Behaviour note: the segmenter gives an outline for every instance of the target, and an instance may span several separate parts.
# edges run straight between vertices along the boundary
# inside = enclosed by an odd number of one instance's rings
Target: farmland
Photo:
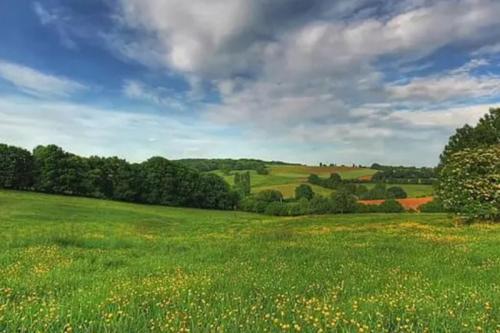
[[[380,214],[313,216],[281,218],[232,211],[228,212],[129,204],[110,201],[7,191],[0,191],[0,332],[147,332],[207,332],[268,331],[307,332],[330,331],[424,332],[429,331],[468,332],[473,331],[496,332],[500,331],[500,225],[481,224],[458,226],[445,214]]]
[[[326,179],[332,173],[337,173],[344,179],[349,179],[368,178],[377,172],[377,170],[366,168],[340,167],[327,167],[329,166],[320,167],[300,165],[268,165],[269,175],[258,175],[254,170],[250,170],[251,178],[252,192],[256,193],[263,190],[273,189],[281,192],[285,198],[290,198],[294,196],[295,188],[301,184],[307,183],[307,177],[311,174],[316,174]],[[421,197],[430,196],[434,193],[431,185],[411,184],[387,184],[388,187],[393,186],[400,186],[407,192],[409,197]],[[329,189],[314,185],[309,184],[315,193],[328,196],[334,191]],[[214,172],[223,177],[229,184],[233,184],[234,180],[234,174],[242,171],[233,171],[226,175],[221,171]],[[364,185],[371,189],[375,184],[369,183]]]

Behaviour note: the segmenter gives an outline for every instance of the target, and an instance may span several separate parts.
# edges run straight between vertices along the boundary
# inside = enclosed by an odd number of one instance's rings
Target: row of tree
[[[374,187],[370,189],[366,185],[352,183],[351,180],[343,180],[340,175],[336,173],[332,173],[328,178],[322,178],[315,174],[311,174],[308,178],[308,182],[312,184],[331,189],[346,191],[361,200],[397,199],[407,198],[407,194],[402,187],[398,186],[387,187],[384,183],[377,183]]]
[[[437,173],[435,168],[421,167],[422,168],[414,167],[392,166],[386,166],[374,163],[371,168],[379,171],[372,176],[371,180],[372,182],[406,184],[434,184],[437,179]]]
[[[285,200],[280,192],[275,190],[265,190],[254,195],[244,198],[240,204],[240,209],[246,211],[278,216],[295,216],[311,214],[336,214],[359,213],[372,213],[377,212],[394,213],[403,212],[404,209],[400,203],[393,199],[389,199],[380,205],[375,205],[369,206],[358,203],[357,197],[348,192],[343,190],[339,190],[333,193],[330,197],[326,197],[319,195],[313,193],[308,185],[301,185],[295,191],[296,195],[294,199]]]
[[[222,178],[214,174],[203,173],[176,162],[170,161],[161,157],[153,157],[142,163],[130,163],[125,160],[114,157],[107,158],[95,156],[87,158],[66,152],[58,146],[52,145],[36,147],[31,155],[29,151],[19,148],[0,144],[0,187],[14,189],[31,190],[48,193],[83,196],[144,203],[191,207],[222,209],[232,209],[236,206],[239,197]]]

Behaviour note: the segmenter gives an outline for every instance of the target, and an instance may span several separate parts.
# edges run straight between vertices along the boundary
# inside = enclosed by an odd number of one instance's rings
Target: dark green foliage
[[[361,198],[366,195],[369,191],[369,190],[366,186],[362,185],[359,185],[356,187],[355,194],[358,198]]]
[[[387,189],[387,197],[389,198],[402,199],[407,198],[407,194],[402,187],[396,186],[394,186]]]
[[[419,210],[424,213],[441,213],[446,211],[443,206],[440,200],[436,199],[432,201],[420,206]]]
[[[161,157],[154,157],[140,164],[131,164],[124,160],[115,157],[105,158],[95,156],[84,158],[64,151],[55,145],[39,146],[34,149],[33,156],[28,152],[18,148],[0,145],[0,187],[5,187],[23,189],[33,186],[34,190],[43,192],[104,198],[134,202],[139,202],[177,206],[223,209],[234,209],[239,198],[238,194],[231,191],[228,184],[219,176],[212,174],[203,174],[176,162],[170,161]]]
[[[392,166],[383,166],[379,164],[374,164],[370,167],[376,170],[380,170],[372,176],[372,182],[387,183],[412,184],[433,184],[437,178],[437,174],[435,168],[428,168],[424,167],[420,168],[414,167]]]
[[[332,212],[332,203],[333,201],[320,195],[315,195],[309,202],[309,213],[314,214],[325,214],[331,212]]]
[[[243,197],[249,195],[251,192],[251,179],[250,172],[246,172],[240,173],[236,173],[234,177],[234,187],[237,192]]]
[[[33,155],[34,159],[35,189],[42,192],[67,194],[74,195],[87,195],[91,192],[89,180],[87,176],[89,171],[89,167],[87,161],[80,157],[63,151],[59,146],[52,145],[46,146],[39,146],[34,149]]]
[[[389,200],[385,200],[382,204],[378,205],[377,209],[379,212],[390,213],[400,213],[405,211],[404,207],[397,201],[394,199],[387,199]]]
[[[489,113],[479,120],[478,124],[474,128],[468,125],[456,130],[456,133],[450,137],[449,141],[440,157],[440,169],[445,165],[447,161],[451,156],[453,154],[467,148],[476,148],[485,147],[497,144],[500,144],[500,108],[496,109],[490,109]]]
[[[301,198],[301,199],[293,203],[289,204],[289,215],[292,216],[298,216],[305,215],[309,213],[309,201],[305,198]]]
[[[285,164],[290,165],[295,165],[292,163],[287,163],[279,161],[266,161],[254,159],[182,159],[174,161],[179,163],[188,167],[193,168],[201,172],[205,172],[219,170],[228,170],[228,172],[232,170],[254,170],[258,172],[260,169],[262,173],[265,168],[267,164],[274,165],[281,165]]]
[[[348,192],[343,190],[339,190],[332,194],[333,206],[333,212],[342,214],[347,213],[351,213],[356,212],[357,208],[357,201],[355,196]]]
[[[265,213],[269,205],[276,203],[283,203],[283,196],[281,192],[274,190],[264,190],[254,195],[248,196],[241,200],[239,204],[239,208],[244,211],[260,213]],[[277,211],[277,205],[271,205],[275,208],[269,208],[269,211]],[[280,206],[280,214],[285,214],[282,211],[282,206]]]
[[[264,190],[262,191],[261,191],[255,195],[256,200],[262,201],[265,202],[279,202],[283,201],[283,196],[281,192],[276,190]]]
[[[264,213],[268,215],[281,216],[288,216],[289,214],[289,205],[283,202],[272,202],[267,205],[267,206]]]
[[[302,184],[295,188],[295,199],[299,200],[303,198],[309,200],[313,198],[315,194],[310,186],[306,184]]]
[[[387,189],[385,184],[379,183],[378,183],[371,189],[367,192],[366,192],[362,198],[362,199],[367,200],[377,200],[386,199],[387,197]]]
[[[22,189],[26,189],[31,187],[33,183],[33,159],[29,151],[19,148],[2,144],[0,144],[0,188]]]
[[[261,165],[256,168],[256,170],[257,174],[262,175],[267,175],[269,174],[269,170],[267,169],[265,165]]]
[[[341,183],[342,185],[342,179],[340,175],[336,173],[331,173],[333,174],[330,174],[329,178],[324,179],[315,174],[311,174],[308,178],[308,182],[312,184],[320,186],[331,189],[336,189]]]

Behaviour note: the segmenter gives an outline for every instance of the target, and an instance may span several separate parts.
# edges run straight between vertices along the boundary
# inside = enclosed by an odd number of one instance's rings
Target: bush
[[[328,213],[332,211],[332,204],[331,200],[320,195],[315,195],[309,202],[309,213],[314,214],[324,214]]]
[[[306,198],[302,198],[296,202],[289,205],[290,211],[289,209],[289,214],[292,216],[296,216],[305,215],[309,213],[309,202]]]
[[[356,197],[349,193],[342,190],[340,190],[332,194],[332,201],[333,199],[332,207],[333,212],[342,214],[345,213],[351,213],[356,212],[358,206],[357,202]]]
[[[439,200],[436,199],[421,206],[420,207],[420,212],[427,213],[438,213],[445,212],[445,210],[442,204]]]
[[[442,201],[444,208],[457,213],[468,219],[475,219],[500,220],[500,145],[495,145],[488,148],[465,149],[448,157],[440,172],[440,182],[438,188],[438,196]]]
[[[394,199],[389,199],[387,200],[386,200],[381,204],[377,207],[379,212],[388,213],[400,213],[405,211],[404,207],[397,201]]]
[[[407,194],[404,190],[404,189],[398,186],[394,186],[387,189],[387,197],[390,198],[402,199],[407,198]]]
[[[256,169],[257,174],[262,175],[267,175],[269,174],[269,170],[263,165],[259,166]]]
[[[306,184],[302,184],[295,188],[295,199],[299,200],[303,198],[307,199],[308,200],[312,199],[314,197],[314,193],[311,187],[312,186],[310,186]]]
[[[268,190],[265,190],[261,191],[255,195],[255,199],[259,201],[268,202],[266,203],[273,202],[279,202],[283,201],[283,196],[281,192],[276,190],[270,190],[272,189]]]
[[[280,216],[287,216],[289,213],[289,209],[287,204],[283,202],[272,202],[267,205],[267,206],[265,210],[265,214],[269,215]]]

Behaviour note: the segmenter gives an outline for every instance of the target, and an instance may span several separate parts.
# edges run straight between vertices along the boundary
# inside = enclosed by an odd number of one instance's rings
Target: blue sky
[[[365,0],[285,0],[263,1],[233,0],[57,0],[23,1],[8,0],[0,2],[0,141],[30,149],[39,144],[55,143],[70,151],[84,155],[117,155],[136,162],[158,154],[172,159],[190,157],[249,157],[316,164],[322,162],[369,164],[373,162],[412,165],[436,165],[440,151],[455,128],[474,123],[492,107],[500,105],[500,2],[493,0],[413,0],[387,1]]]

